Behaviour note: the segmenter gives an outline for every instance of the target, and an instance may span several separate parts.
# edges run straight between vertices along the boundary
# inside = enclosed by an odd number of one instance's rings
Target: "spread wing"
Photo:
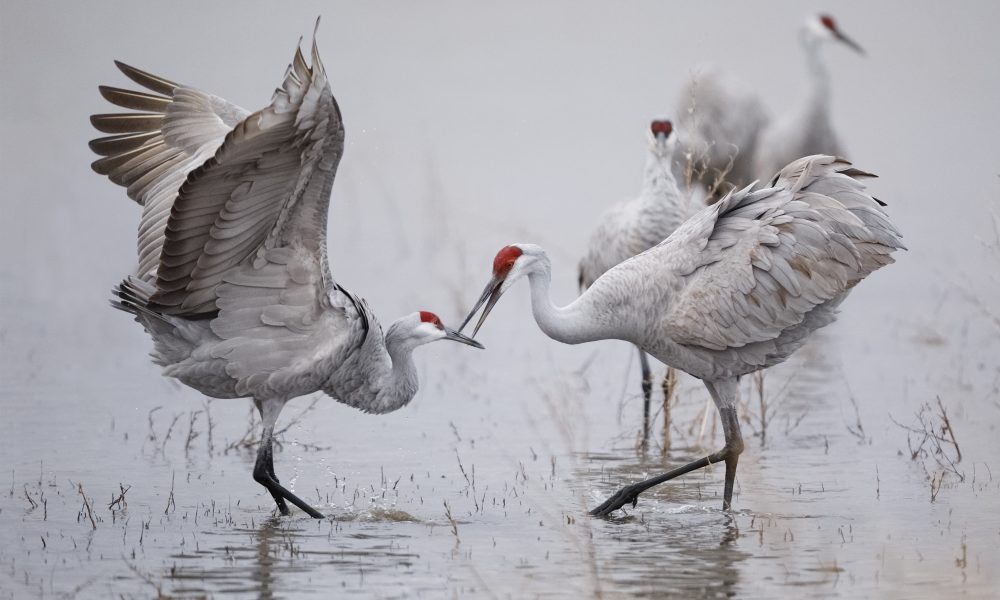
[[[664,329],[677,342],[713,350],[724,350],[777,338],[785,329],[797,324],[816,306],[842,295],[871,272],[893,261],[890,252],[903,247],[899,234],[882,209],[879,202],[864,192],[864,187],[856,178],[867,174],[850,167],[848,162],[828,156],[810,156],[791,163],[776,176],[774,187],[750,193],[748,189],[733,193],[690,221],[663,245],[674,243],[673,251],[687,254],[678,272],[684,279],[681,295],[665,318]]]
[[[113,135],[92,140],[89,148],[103,157],[92,163],[92,169],[127,189],[128,196],[144,207],[138,235],[139,266],[137,272],[141,279],[150,280],[154,277],[163,244],[163,233],[177,192],[189,173],[213,155],[229,131],[247,115],[247,111],[218,97],[187,86],[180,85],[117,61],[118,68],[130,79],[153,93],[103,86],[98,87],[102,96],[114,105],[139,112],[129,112],[93,115],[90,120],[96,129]]]
[[[229,132],[213,156],[187,176],[174,201],[166,228],[151,308],[163,313],[192,317],[216,312],[217,288],[229,274],[246,262],[257,268],[265,267],[267,250],[298,243],[310,249],[318,263],[322,263],[323,288],[333,285],[325,269],[325,233],[329,194],[343,149],[344,133],[340,111],[333,96],[314,41],[311,68],[298,50],[269,106],[246,117]]]

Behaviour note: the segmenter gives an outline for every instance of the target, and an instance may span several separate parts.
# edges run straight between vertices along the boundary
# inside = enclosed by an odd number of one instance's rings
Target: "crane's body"
[[[730,506],[737,459],[743,447],[736,411],[738,377],[780,363],[805,343],[811,333],[834,320],[837,308],[855,284],[875,270],[892,262],[891,252],[903,247],[897,230],[857,178],[869,175],[832,156],[811,156],[795,161],[780,172],[767,188],[756,191],[745,188],[698,212],[661,244],[609,270],[575,301],[564,307],[555,307],[548,295],[552,266],[541,247],[519,243],[502,249],[494,261],[494,275],[466,322],[485,304],[477,331],[502,293],[521,277],[529,278],[534,318],[545,334],[558,341],[573,344],[603,339],[621,339],[632,343],[659,360],[703,380],[721,414],[727,445],[720,451],[663,476],[628,486],[594,512],[604,515],[636,499],[647,487],[723,459],[727,463],[724,507]]]
[[[626,260],[655,246],[664,240],[694,212],[689,197],[679,191],[672,169],[676,141],[670,121],[654,120],[651,124],[651,139],[645,167],[642,190],[636,198],[613,206],[603,214],[589,241],[587,252],[579,266],[579,283],[581,292],[587,289],[608,270]],[[652,380],[648,360],[644,352],[639,350],[642,389],[644,397],[642,439],[643,445],[648,438]]]
[[[416,346],[443,338],[482,347],[444,326],[432,312],[413,313],[394,322],[385,335],[365,301],[337,284],[327,268],[326,235],[329,196],[344,145],[344,126],[314,42],[310,67],[299,49],[268,106],[252,114],[218,97],[117,63],[125,75],[155,94],[101,86],[102,95],[117,106],[143,111],[92,116],[95,128],[114,135],[91,141],[91,149],[105,157],[92,164],[95,171],[128,188],[128,195],[144,208],[138,236],[138,268],[115,289],[112,305],[133,314],[154,340],[153,359],[166,375],[214,398],[252,398],[261,414],[264,428],[253,477],[268,489],[282,514],[288,514],[286,499],[314,517],[323,516],[277,482],[271,452],[273,428],[281,409],[289,399],[319,391],[366,412],[385,413],[402,407],[414,397],[419,381],[410,355]]]
[[[772,118],[757,95],[731,76],[713,68],[703,69],[687,83],[679,99],[680,113],[679,128],[682,141],[682,159],[674,169],[685,180],[687,175],[707,189],[709,202],[755,181],[768,181],[784,166],[801,157],[819,154],[842,156],[844,152],[831,119],[832,85],[829,73],[822,56],[822,47],[829,41],[841,42],[862,55],[863,49],[842,33],[830,15],[816,15],[806,20],[798,32],[809,76],[809,92],[803,105],[777,118]]]

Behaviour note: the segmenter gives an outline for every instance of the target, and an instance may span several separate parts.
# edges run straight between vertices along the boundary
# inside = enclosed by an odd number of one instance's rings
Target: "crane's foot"
[[[290,513],[286,501],[290,502],[305,512],[311,517],[319,519],[325,518],[324,515],[299,498],[287,489],[280,485],[275,477],[268,472],[264,461],[259,460],[254,470],[253,476],[256,481],[265,487],[274,499],[280,513],[284,516],[288,516]]]
[[[325,516],[272,479],[271,482],[259,482],[266,487],[274,498],[282,516],[288,516],[290,512],[285,501],[290,502],[306,513],[312,518],[321,519],[325,518]]]
[[[606,517],[615,511],[629,504],[634,508],[637,504],[639,494],[646,489],[636,485],[629,485],[621,489],[599,506],[589,512],[590,516]]]

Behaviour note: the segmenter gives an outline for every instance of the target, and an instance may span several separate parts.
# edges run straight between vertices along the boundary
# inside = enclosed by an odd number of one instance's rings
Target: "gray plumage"
[[[730,504],[736,461],[743,448],[736,411],[738,377],[779,363],[804,344],[811,332],[834,321],[838,307],[855,284],[879,268],[892,262],[891,253],[903,247],[899,234],[877,200],[868,195],[858,178],[869,176],[843,160],[827,156],[809,156],[789,164],[771,182],[771,186],[754,192],[747,187],[698,212],[660,244],[610,269],[567,307],[554,307],[548,295],[552,267],[543,249],[530,244],[518,244],[502,249],[495,262],[490,305],[520,277],[529,277],[534,318],[542,330],[555,340],[573,344],[602,339],[620,339],[632,343],[663,362],[703,380],[722,415],[727,447],[681,470],[627,488],[596,511],[602,515],[633,501],[646,488],[709,463],[727,461],[725,507]]]
[[[443,338],[478,345],[444,327],[432,313],[413,313],[394,322],[385,335],[365,301],[336,284],[328,268],[326,253],[327,214],[331,189],[344,146],[343,122],[314,41],[310,67],[299,49],[268,106],[252,114],[222,99],[116,62],[125,75],[156,94],[101,87],[102,96],[118,106],[147,112],[95,115],[91,121],[99,130],[117,134],[90,142],[93,150],[105,156],[93,164],[94,170],[127,187],[129,196],[144,207],[138,234],[139,267],[115,289],[114,306],[133,314],[154,340],[153,360],[168,375],[214,398],[253,397],[264,421],[264,437],[254,477],[269,489],[284,514],[286,498],[316,517],[317,513],[278,485],[270,456],[270,435],[281,408],[290,398],[321,391],[344,403],[370,413],[387,413],[410,402],[419,385],[411,354],[416,346]]]
[[[587,288],[606,271],[625,260],[660,243],[694,212],[687,195],[681,194],[672,171],[672,164],[677,136],[654,135],[651,140],[644,170],[642,190],[636,198],[615,205],[603,213],[589,241],[587,251],[579,266],[579,282],[581,291]]]

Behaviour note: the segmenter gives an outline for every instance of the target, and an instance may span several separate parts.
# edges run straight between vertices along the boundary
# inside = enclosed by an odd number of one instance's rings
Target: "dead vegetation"
[[[962,453],[950,418],[940,398],[936,397],[934,405],[925,401],[915,415],[915,425],[902,424],[890,415],[892,422],[907,432],[907,444],[910,459],[920,465],[929,481],[931,502],[935,501],[942,488],[946,476],[950,475],[960,482],[965,480],[965,473],[958,466],[962,459]]]
[[[689,142],[682,157],[683,163],[683,179],[686,190],[691,195],[696,184],[700,184],[705,189],[705,204],[712,204],[726,195],[735,186],[727,179],[733,169],[735,160],[740,150],[734,146],[728,154],[728,162],[721,168],[712,165],[715,142],[699,144],[696,148]],[[703,112],[699,108],[697,98],[698,78],[693,78],[688,105],[685,109],[688,115],[687,129],[691,131],[699,129]]]

